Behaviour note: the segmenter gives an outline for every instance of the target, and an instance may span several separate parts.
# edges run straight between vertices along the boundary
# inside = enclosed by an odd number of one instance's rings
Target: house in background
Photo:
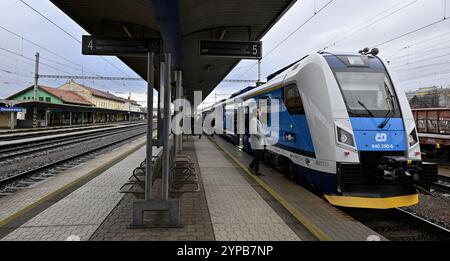
[[[40,102],[52,103],[57,104],[68,104],[88,106],[93,106],[93,104],[87,100],[80,96],[75,93],[45,86],[39,85],[37,89],[37,95],[36,100]],[[30,86],[7,98],[7,100],[14,100],[18,101],[33,100],[34,94],[34,86]]]
[[[72,80],[67,83],[63,85],[58,88],[60,90],[71,91],[82,97],[90,102],[95,106],[101,108],[117,110],[121,110],[128,111],[129,108],[123,98],[120,98],[108,92],[104,92],[78,83]]]
[[[82,97],[73,92],[61,90],[45,86],[39,85],[37,89],[36,102],[34,99],[34,85],[17,92],[6,99],[19,104],[38,102],[40,106],[36,106],[36,112],[30,111],[31,112],[26,111],[25,118],[18,121],[16,123],[18,127],[32,127],[32,121],[36,122],[37,127],[41,127],[61,125],[82,124],[92,121],[92,116],[85,111],[70,110],[65,108],[71,106],[80,108],[93,107],[93,104]]]

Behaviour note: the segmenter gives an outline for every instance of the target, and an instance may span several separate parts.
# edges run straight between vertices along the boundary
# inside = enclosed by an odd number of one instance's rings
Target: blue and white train
[[[248,88],[217,104],[213,107],[223,106],[224,128],[230,123],[230,117],[233,112],[236,120],[238,111],[233,104],[234,100],[254,101],[260,105],[263,98],[269,105],[276,99],[279,103],[279,126],[270,126],[270,120],[265,126],[270,132],[267,139],[273,139],[277,143],[265,147],[266,163],[273,167],[281,168],[286,175],[297,182],[309,186],[320,193],[333,205],[349,207],[382,209],[414,205],[418,203],[418,190],[430,190],[431,183],[437,179],[437,165],[422,162],[416,127],[409,104],[404,92],[396,82],[381,59],[374,53],[366,51],[358,54],[336,54],[324,52],[311,54],[270,76],[268,82],[255,88]],[[224,135],[237,145],[251,152],[248,130],[245,134],[238,135],[235,131],[228,131]],[[245,119],[248,128],[248,114]]]

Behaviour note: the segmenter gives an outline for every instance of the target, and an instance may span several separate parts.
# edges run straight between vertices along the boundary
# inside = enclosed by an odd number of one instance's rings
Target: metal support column
[[[70,120],[70,124],[68,125],[72,126],[72,111],[70,111],[69,114],[70,118],[69,116]]]
[[[258,72],[257,79],[258,77],[257,82],[259,82],[261,81],[261,59],[258,59]]]
[[[33,95],[33,99],[35,103],[35,105],[33,108],[32,128],[37,128],[37,106],[36,101],[38,100],[37,95],[38,97],[38,88],[39,70],[39,59],[40,55],[38,51],[35,56],[35,71],[34,80]]]
[[[38,89],[39,70],[39,61],[40,55],[38,51],[35,55],[35,70],[34,81],[33,96],[33,100],[36,101],[37,101]]]
[[[164,224],[160,224],[160,226],[169,227],[180,227],[180,203],[179,199],[169,199],[168,191],[169,173],[170,168],[169,161],[170,145],[169,141],[170,127],[170,71],[171,65],[170,58],[170,54],[166,54],[166,62],[160,64],[165,65],[164,74],[160,76],[165,79],[163,80],[164,86],[160,86],[160,92],[164,91],[164,127],[162,131],[163,148],[162,187],[162,199],[160,200],[151,199],[151,176],[149,177],[146,170],[146,184],[145,191],[146,195],[145,200],[137,200],[133,202],[132,223],[132,227],[141,227],[145,226],[143,218],[143,213],[146,211],[169,211],[169,220],[168,225]],[[148,126],[152,127],[153,103],[153,97],[151,96],[153,92],[153,88],[148,85],[148,116]],[[151,162],[151,156],[149,157],[149,151],[147,150],[147,165],[150,170]],[[149,70],[153,70],[153,65],[149,65]],[[155,75],[150,75],[152,71],[148,71],[151,79]],[[158,103],[158,107],[162,106]],[[148,144],[146,149],[149,149]],[[147,137],[147,141],[149,141],[148,136]]]
[[[153,136],[153,97],[154,75],[154,53],[148,53],[147,70],[147,133],[146,156],[146,165],[145,188],[145,200],[150,200],[152,192],[152,150],[153,142],[152,144]]]
[[[157,135],[158,143],[158,149],[162,144],[163,122],[163,116],[162,109],[164,106],[164,82],[163,80],[165,76],[164,72],[165,70],[165,63],[161,61],[160,65],[159,76],[159,82],[158,103],[158,108],[157,112],[158,116],[158,137]]]
[[[164,117],[162,138],[163,144],[163,162],[162,166],[163,170],[162,175],[162,180],[163,184],[162,191],[162,200],[168,200],[169,183],[170,167],[170,144],[169,140],[170,132],[170,117],[171,83],[171,54],[166,52],[165,57],[165,67],[164,74],[165,72],[164,83],[164,106],[163,111]]]
[[[81,125],[84,125],[84,114],[86,113],[82,112],[81,123]]]
[[[32,126],[33,128],[37,128],[38,127],[37,124],[37,106],[36,104],[33,108],[32,122]]]
[[[182,71],[178,70],[176,72],[175,70],[176,89],[176,97],[174,97],[178,100],[182,98]],[[176,145],[175,146],[175,151],[176,153],[181,151],[182,145],[182,135],[176,135],[174,140]],[[183,111],[184,113],[184,109],[183,107]]]

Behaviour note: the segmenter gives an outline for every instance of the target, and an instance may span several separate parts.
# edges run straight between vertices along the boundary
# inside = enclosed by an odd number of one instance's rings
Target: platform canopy
[[[264,35],[283,15],[293,4],[296,0],[168,0],[56,0],[49,0],[92,35],[96,36],[129,37],[139,38],[146,37],[161,37],[164,41],[165,49],[174,54],[174,64],[177,69],[183,69],[183,82],[188,98],[193,99],[193,90],[202,90],[204,99],[217,86],[239,61],[239,59],[206,57],[199,55],[199,39],[216,39],[249,41],[260,40]],[[146,75],[146,58],[132,57],[118,57],[138,74],[145,79]]]

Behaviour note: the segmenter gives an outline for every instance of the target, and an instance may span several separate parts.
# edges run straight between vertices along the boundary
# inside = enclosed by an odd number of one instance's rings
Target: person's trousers
[[[259,172],[259,164],[260,162],[263,158],[264,150],[253,150],[254,154],[254,156],[252,162],[250,164],[250,168],[256,172]]]

